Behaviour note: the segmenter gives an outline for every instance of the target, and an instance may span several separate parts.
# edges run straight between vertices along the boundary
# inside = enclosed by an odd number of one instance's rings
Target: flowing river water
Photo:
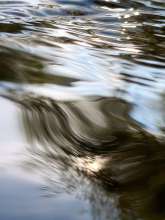
[[[5,220],[129,220],[165,220],[165,215],[165,0],[7,0],[0,0],[0,219]]]

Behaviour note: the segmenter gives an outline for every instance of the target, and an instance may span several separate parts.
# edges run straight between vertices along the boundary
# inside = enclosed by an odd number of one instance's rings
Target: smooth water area
[[[0,1],[0,219],[5,220],[133,220],[165,220],[165,215],[165,0],[16,0]]]

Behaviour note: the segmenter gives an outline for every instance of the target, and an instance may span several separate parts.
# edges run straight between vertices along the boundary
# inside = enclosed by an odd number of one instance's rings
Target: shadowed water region
[[[5,220],[116,220],[165,220],[165,215],[165,49],[165,0],[16,0],[8,1],[0,0],[0,153],[0,219]]]

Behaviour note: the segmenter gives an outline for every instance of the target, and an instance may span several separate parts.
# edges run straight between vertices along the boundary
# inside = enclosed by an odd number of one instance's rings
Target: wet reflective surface
[[[165,73],[165,0],[56,0],[26,0],[18,1],[11,1],[0,1],[0,145],[0,219],[7,220],[13,219],[20,220],[32,219],[37,220],[135,220],[165,220]]]

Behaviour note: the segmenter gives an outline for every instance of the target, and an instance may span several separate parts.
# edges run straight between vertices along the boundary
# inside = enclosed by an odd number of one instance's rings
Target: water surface
[[[165,176],[164,172],[165,164],[165,4],[164,0],[37,0],[6,1],[0,0],[0,9],[0,131],[0,219],[7,220],[13,219],[20,220],[32,219],[37,220],[137,220],[165,220]]]

